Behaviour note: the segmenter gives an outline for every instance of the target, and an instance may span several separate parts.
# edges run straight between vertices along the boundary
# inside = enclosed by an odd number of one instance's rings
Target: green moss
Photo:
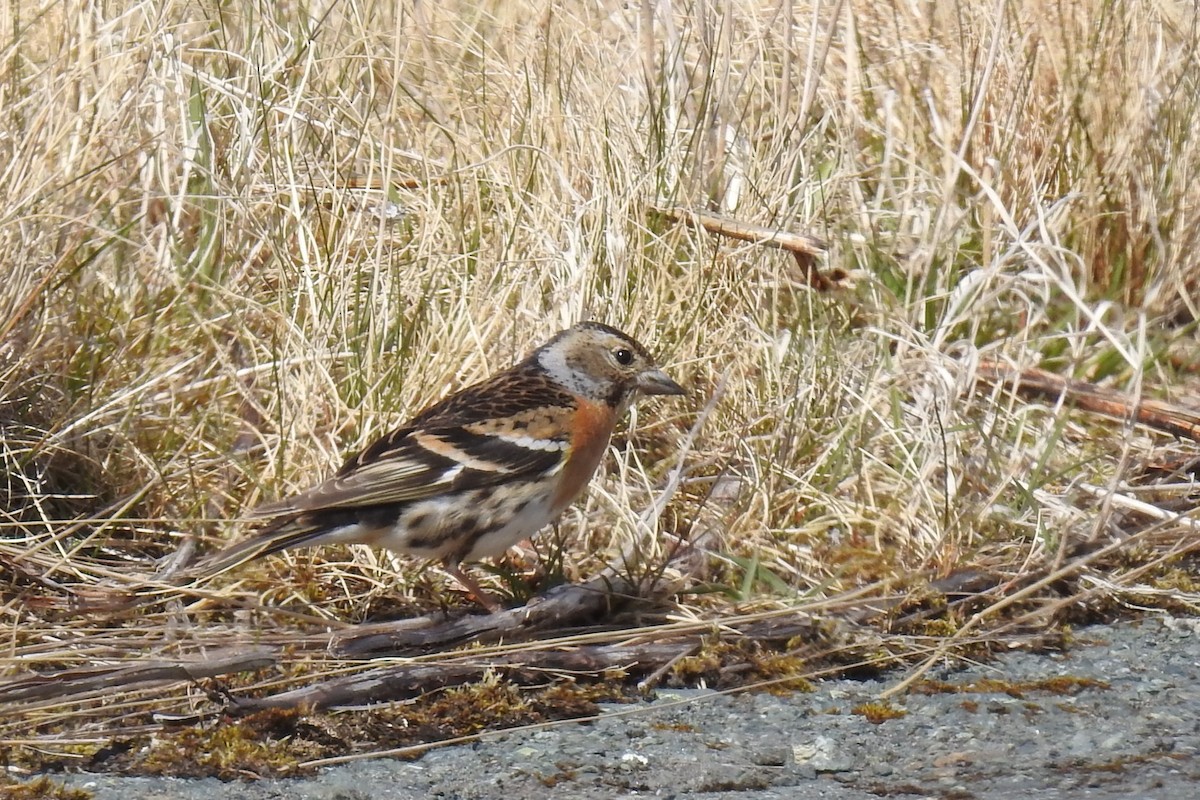
[[[1150,583],[1155,589],[1177,591],[1184,593],[1194,594],[1200,591],[1200,583],[1194,573],[1184,569],[1172,568],[1164,571],[1151,579]]]
[[[1038,692],[1059,695],[1073,696],[1086,689],[1109,689],[1109,683],[1094,678],[1065,676],[1059,676],[1033,681],[1009,681],[1000,679],[986,678],[962,684],[956,684],[940,681],[927,680],[916,684],[911,691],[917,694],[985,693],[1004,694],[1017,699],[1024,699],[1028,693]]]
[[[696,655],[683,658],[678,661],[671,670],[672,683],[677,686],[697,684],[702,680],[716,679],[722,663],[720,647],[705,647]]]
[[[498,681],[486,681],[444,691],[419,709],[412,719],[416,724],[431,727],[455,736],[470,734],[494,727],[511,727],[540,721],[540,716],[517,687],[510,683]]]
[[[150,740],[147,747],[138,754],[138,773],[176,777],[215,777],[225,780],[260,777],[270,775],[290,775],[302,772],[298,762],[319,754],[320,750],[311,741],[296,736],[300,716],[297,712],[269,710],[249,716],[237,722],[225,722],[211,728],[188,728],[157,735]]]
[[[767,689],[780,692],[811,691],[813,686],[802,676],[811,668],[806,660],[792,651],[775,649],[767,643],[751,640],[711,641],[703,645],[698,653],[680,660],[671,671],[669,683],[674,686],[692,686],[700,684],[715,688],[727,688],[765,684]]]
[[[901,718],[907,715],[907,711],[881,702],[873,702],[861,704],[852,708],[850,713],[863,716],[873,724],[880,724],[889,720]]]
[[[7,778],[0,778],[0,797],[4,800],[88,800],[95,795],[86,789],[70,788],[45,776],[40,776],[29,781],[23,782],[6,783]]]
[[[927,619],[920,622],[920,629],[921,635],[933,637],[951,637],[957,632],[960,626],[958,622],[947,619]]]

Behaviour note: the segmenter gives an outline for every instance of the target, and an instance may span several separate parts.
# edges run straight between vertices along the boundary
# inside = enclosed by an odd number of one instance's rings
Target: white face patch
[[[572,393],[589,397],[602,397],[608,394],[605,390],[607,382],[602,379],[589,375],[580,370],[574,369],[567,363],[567,352],[570,348],[569,340],[565,340],[538,354],[538,363],[552,379]]]

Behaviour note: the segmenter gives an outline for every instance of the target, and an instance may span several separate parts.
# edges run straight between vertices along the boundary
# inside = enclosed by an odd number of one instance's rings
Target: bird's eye
[[[614,357],[618,363],[623,366],[628,366],[634,361],[634,354],[629,349],[621,348],[614,351]]]

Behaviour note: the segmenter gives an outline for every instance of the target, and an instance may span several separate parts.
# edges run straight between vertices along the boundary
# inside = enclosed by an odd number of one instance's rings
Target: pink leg
[[[501,610],[502,606],[498,600],[480,587],[476,581],[463,571],[459,563],[446,563],[443,567],[445,572],[457,580],[475,599],[481,605],[490,613],[495,613]]]

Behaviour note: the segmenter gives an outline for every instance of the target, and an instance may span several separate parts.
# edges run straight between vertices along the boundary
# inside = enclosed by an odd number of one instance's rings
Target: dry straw
[[[1135,410],[1144,396],[1166,402],[1195,395],[1193,331],[1200,180],[1196,8],[1186,2],[714,2],[221,3],[67,3],[0,5],[0,464],[0,607],[10,635],[0,662],[0,695],[39,673],[64,689],[11,702],[0,717],[0,742],[77,755],[121,735],[162,733],[162,715],[208,715],[222,705],[209,648],[246,647],[227,667],[275,666],[225,678],[251,697],[370,668],[319,644],[354,623],[463,605],[437,572],[379,552],[334,549],[286,555],[194,588],[151,581],[177,555],[210,549],[241,533],[240,510],[307,485],[417,407],[505,365],[553,331],[586,316],[616,323],[650,345],[695,392],[688,404],[645,403],[619,436],[590,496],[539,541],[540,562],[578,584],[624,564],[625,589],[660,592],[641,617],[608,617],[592,647],[671,639],[699,649],[749,640],[792,660],[786,680],[844,663],[931,663],[1128,609],[1196,607],[1193,523],[1191,446],[1153,432],[1136,413],[1102,420],[1055,396],[1030,397],[994,371],[1030,369],[1102,385]],[[817,261],[671,217],[825,240],[829,251]],[[695,661],[668,660],[645,668],[654,680],[771,681],[766,670],[698,672]],[[516,564],[490,581],[519,600],[539,589]],[[583,646],[544,628],[524,648]],[[120,677],[157,664],[161,681],[123,683]],[[806,640],[810,615],[837,625]],[[463,658],[447,643],[421,662]],[[100,683],[71,684],[69,670]]]

